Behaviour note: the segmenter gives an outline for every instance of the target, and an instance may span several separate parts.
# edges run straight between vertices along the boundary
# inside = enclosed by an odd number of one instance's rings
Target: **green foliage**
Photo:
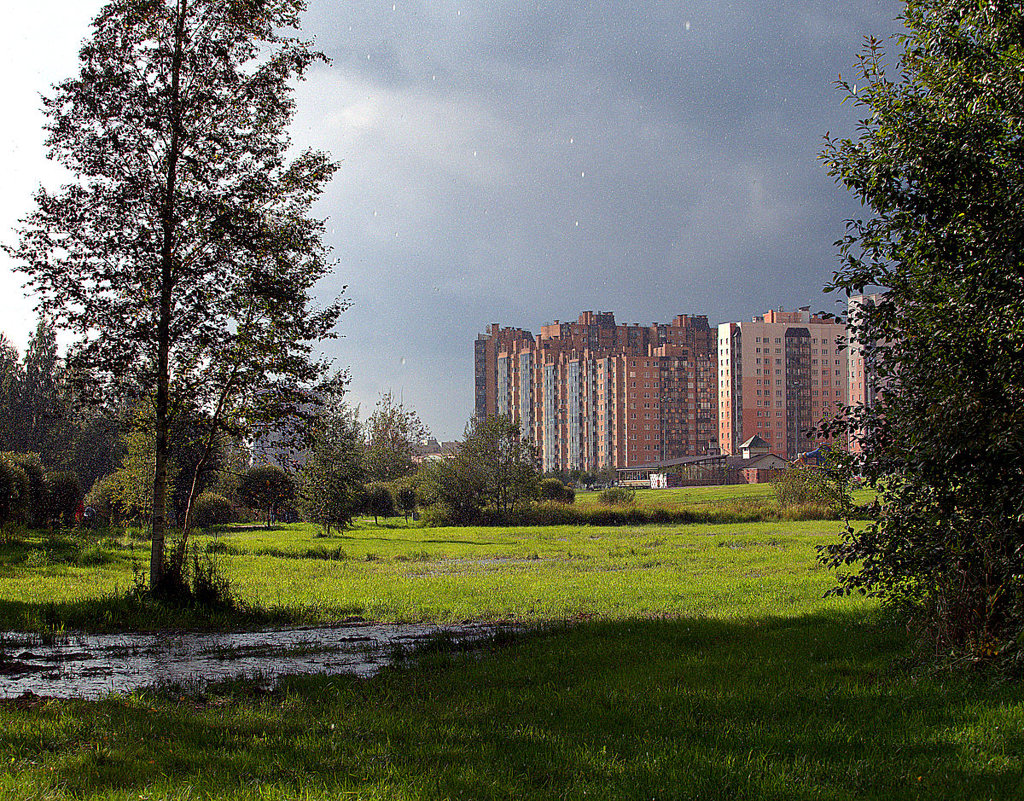
[[[31,515],[31,485],[29,477],[24,470],[14,460],[10,454],[0,453],[0,526],[8,526],[12,524],[26,524]]]
[[[161,573],[159,583],[149,591],[152,597],[165,604],[179,607],[198,608],[214,611],[231,611],[237,607],[238,601],[230,582],[213,555],[188,544],[183,538],[167,553],[167,560]]]
[[[463,441],[452,456],[424,462],[417,477],[417,483],[422,503],[427,506],[439,506],[434,516],[461,524],[472,523],[486,506],[492,507],[502,514],[537,498],[539,477],[535,455],[527,438],[522,435],[518,424],[504,416],[494,416],[482,420],[474,419],[467,426]]]
[[[147,521],[153,514],[154,483],[156,460],[156,444],[152,424],[152,410],[149,404],[141,404],[136,410],[124,439],[124,457],[111,483],[111,499],[126,520]],[[168,462],[165,468],[169,485],[173,485],[180,472],[176,463]],[[166,513],[171,507],[173,495],[168,493],[164,499]]]
[[[117,474],[112,474],[96,479],[85,497],[84,503],[86,507],[92,509],[92,524],[101,527],[121,522],[124,516],[116,498],[118,479]]]
[[[827,508],[833,516],[849,515],[852,510],[849,476],[841,460],[838,456],[828,464],[819,466],[811,465],[799,465],[780,472],[772,481],[772,490],[776,500],[782,509],[790,509],[801,506],[816,505]]]
[[[824,156],[831,175],[873,212],[871,219],[850,221],[840,248],[843,263],[829,288],[851,295],[876,286],[887,290],[883,300],[855,311],[850,322],[856,342],[865,349],[869,380],[881,399],[875,407],[850,409],[846,422],[864,449],[853,468],[880,492],[877,518],[871,526],[849,530],[842,543],[824,549],[823,562],[839,571],[840,592],[860,591],[881,597],[905,611],[931,637],[937,653],[967,652],[976,658],[1020,649],[1024,632],[1024,368],[1024,282],[1024,220],[1020,212],[1024,186],[1024,14],[1018,2],[965,3],[949,0],[912,0],[905,5],[903,51],[890,74],[881,43],[870,40],[860,58],[855,85],[841,83],[847,98],[864,113],[859,140],[828,140]]]
[[[364,509],[367,514],[373,515],[376,524],[378,517],[391,517],[395,515],[396,506],[394,497],[389,486],[381,482],[373,482],[366,485],[366,497]]]
[[[79,74],[58,84],[44,102],[50,156],[69,170],[72,179],[58,191],[38,190],[33,211],[23,221],[17,245],[4,248],[23,272],[45,316],[75,336],[67,358],[80,397],[147,400],[153,403],[154,476],[151,501],[143,504],[133,480],[129,501],[134,509],[152,511],[151,583],[162,568],[170,480],[167,471],[172,424],[181,412],[202,418],[206,445],[226,433],[251,434],[254,427],[302,418],[302,407],[325,381],[330,363],[317,354],[316,343],[331,336],[343,304],[312,308],[312,289],[331,270],[322,240],[323,222],[310,217],[310,209],[337,168],[324,153],[308,150],[293,155],[288,129],[294,114],[293,85],[320,56],[295,34],[304,2],[258,0],[107,3],[99,13],[81,50]]]
[[[409,515],[415,512],[418,501],[418,496],[415,488],[411,482],[402,482],[396,488],[394,493],[396,508],[405,515],[406,520],[408,520]]]
[[[37,453],[12,453],[7,454],[11,461],[23,470],[29,481],[29,490],[25,502],[25,524],[37,528],[43,528],[47,526],[50,518],[49,499],[44,466]]]
[[[72,471],[58,471],[47,475],[48,503],[48,512],[57,525],[69,528],[76,523],[76,514],[83,503],[84,495],[78,475]]]
[[[606,488],[598,493],[598,500],[600,504],[608,506],[626,506],[634,504],[636,496],[636,492],[627,487],[620,487],[619,486]]]
[[[236,519],[236,512],[232,503],[225,496],[212,492],[202,492],[196,499],[193,511],[193,524],[200,528],[207,528],[217,525],[222,525],[232,522]]]
[[[364,452],[364,465],[367,478],[373,481],[389,482],[411,475],[417,469],[413,459],[416,445],[430,433],[413,410],[408,409],[389,392],[384,392],[380,397],[365,426],[366,442]]]
[[[239,493],[242,502],[254,510],[262,511],[265,522],[268,528],[290,509],[295,500],[295,484],[291,476],[277,465],[265,464],[250,468],[240,476]]]
[[[574,503],[576,494],[573,489],[564,485],[561,480],[551,477],[541,479],[538,486],[539,498],[542,500],[563,503]]]
[[[364,501],[363,445],[358,422],[354,413],[339,403],[324,403],[313,425],[311,451],[306,462],[299,472],[299,507],[305,519],[318,525],[329,535],[332,527],[347,527]]]

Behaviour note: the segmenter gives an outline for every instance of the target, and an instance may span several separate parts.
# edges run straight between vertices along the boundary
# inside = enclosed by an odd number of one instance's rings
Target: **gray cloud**
[[[569,4],[558,2],[362,2],[312,3],[305,28],[334,61],[300,87],[297,141],[329,149],[344,165],[320,206],[328,216],[340,267],[325,292],[347,282],[355,306],[344,315],[336,357],[352,368],[354,398],[369,407],[381,388],[399,390],[441,436],[456,436],[471,412],[471,340],[489,321],[531,328],[589,307],[613,310],[624,321],[664,320],[679,312],[707,313],[713,322],[746,318],[775,305],[829,307],[820,290],[835,264],[832,243],[856,207],[832,183],[817,160],[825,130],[852,132],[855,120],[831,84],[853,62],[863,35],[887,36],[896,30],[896,2],[614,2]]]

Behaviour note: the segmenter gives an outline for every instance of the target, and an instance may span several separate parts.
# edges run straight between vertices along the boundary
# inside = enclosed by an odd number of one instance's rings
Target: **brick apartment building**
[[[759,435],[773,454],[791,459],[827,441],[807,433],[863,390],[863,357],[842,347],[847,328],[840,321],[813,314],[806,307],[796,311],[772,310],[747,322],[730,322],[711,329],[705,316],[679,315],[670,323],[619,325],[611,312],[583,312],[576,322],[543,325],[540,334],[493,324],[475,342],[476,415],[510,415],[533,441],[545,471],[649,466],[686,457],[739,453],[743,443]]]
[[[717,423],[715,417],[715,333],[704,316],[679,315],[670,323],[658,323],[648,326],[616,324],[612,312],[583,312],[576,322],[546,324],[536,336],[527,331],[492,324],[475,342],[476,415],[504,414],[517,421],[535,445],[544,470],[597,470],[717,451]]]
[[[848,392],[848,400],[851,407],[863,406],[868,407],[875,405],[878,392],[877,381],[873,380],[872,367],[865,356],[864,344],[859,342],[851,334],[849,343]],[[884,297],[884,293],[851,296],[848,301],[848,319],[854,323],[861,310],[877,305]],[[859,438],[864,432],[850,432],[850,449],[857,452],[860,448]]]
[[[723,323],[718,326],[718,395],[719,439],[724,454],[737,454],[742,443],[756,434],[766,441],[771,452],[790,459],[827,441],[808,434],[820,421],[847,404],[849,390],[848,351],[840,346],[846,334],[846,326],[837,320],[813,314],[805,307],[797,311],[769,311],[753,318],[751,322]]]

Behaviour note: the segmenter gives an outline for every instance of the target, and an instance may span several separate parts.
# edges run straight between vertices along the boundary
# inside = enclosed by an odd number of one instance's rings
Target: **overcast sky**
[[[351,375],[351,398],[368,413],[381,390],[393,390],[443,440],[458,437],[473,408],[472,340],[492,321],[537,331],[546,321],[574,319],[584,309],[613,311],[620,322],[670,321],[678,313],[706,314],[713,325],[781,306],[834,309],[834,301],[820,292],[837,263],[834,247],[845,219],[862,211],[832,182],[817,159],[825,132],[853,134],[857,115],[832,86],[839,73],[848,73],[865,34],[886,37],[898,29],[899,3],[888,0],[643,0],[588,2],[541,0],[310,0],[303,29],[332,60],[299,85],[294,143],[327,150],[343,165],[318,206],[338,267],[320,289],[326,299],[347,285],[352,308],[342,316],[338,339],[325,348]],[[8,243],[37,183],[59,184],[61,172],[44,158],[39,93],[76,70],[77,49],[101,4],[98,0],[34,0],[7,10],[0,36],[0,103],[5,119],[0,131],[0,239]],[[0,253],[0,330],[22,348],[34,323],[33,308],[7,258]]]

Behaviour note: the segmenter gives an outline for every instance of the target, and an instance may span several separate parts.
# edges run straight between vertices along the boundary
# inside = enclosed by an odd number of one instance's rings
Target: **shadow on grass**
[[[211,609],[201,606],[182,606],[164,603],[133,592],[125,592],[86,600],[43,603],[0,600],[0,630],[27,632],[50,636],[63,632],[79,631],[93,633],[129,631],[142,632],[172,629],[178,630],[225,631],[275,626],[298,625],[321,623],[326,616],[341,619],[361,615],[362,607],[341,608],[325,610],[314,607],[294,607],[251,605],[241,601],[232,609]]]
[[[189,698],[143,697],[87,702],[0,705],[0,765],[10,765],[4,788],[46,794],[57,788],[75,798],[139,791],[246,799],[257,789],[267,798],[333,798],[349,793],[362,797],[417,798],[705,798],[709,799],[1020,798],[1024,773],[1024,690],[980,678],[953,678],[915,673],[904,665],[901,634],[858,615],[817,616],[737,622],[691,619],[584,623],[521,636],[485,655],[436,652],[421,655],[368,681],[342,677],[289,679],[268,697],[236,684]]]

